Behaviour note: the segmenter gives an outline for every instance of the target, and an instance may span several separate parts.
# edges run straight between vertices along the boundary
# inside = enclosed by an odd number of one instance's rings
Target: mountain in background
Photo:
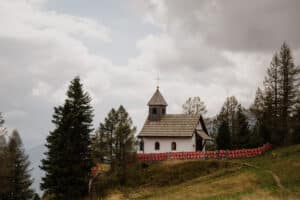
[[[28,150],[29,159],[31,163],[31,167],[32,169],[31,174],[33,179],[34,177],[34,181],[32,187],[37,193],[41,195],[42,193],[41,189],[40,191],[40,187],[41,177],[45,176],[44,175],[44,173],[39,167],[40,164],[41,166],[41,159],[43,158],[44,154],[45,151],[46,153],[46,149],[45,145],[38,145]]]

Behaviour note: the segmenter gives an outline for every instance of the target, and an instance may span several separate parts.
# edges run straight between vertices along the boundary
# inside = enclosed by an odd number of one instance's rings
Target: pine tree
[[[206,114],[207,112],[207,111],[206,107],[204,103],[201,99],[200,97],[189,97],[187,101],[183,104],[182,109],[183,107],[183,112],[186,114],[201,114],[202,116]]]
[[[271,142],[275,144],[278,144],[282,139],[280,131],[279,132],[280,127],[278,121],[279,123],[280,110],[281,106],[280,105],[281,100],[280,97],[280,93],[282,93],[280,90],[280,85],[282,81],[282,78],[280,72],[280,62],[277,53],[276,52],[274,56],[273,57],[269,67],[267,71],[267,75],[265,78],[264,85],[265,89],[264,114],[264,119],[263,121],[266,128],[267,126],[269,132],[271,133],[270,138]]]
[[[56,200],[71,199],[75,200],[79,199],[87,194],[89,175],[92,166],[90,133],[93,131],[92,126],[93,111],[90,105],[91,99],[87,93],[83,91],[83,87],[78,76],[72,80],[67,93],[67,98],[63,106],[59,106],[54,109],[53,121],[55,128],[47,138],[46,148],[47,146],[46,158],[42,160],[42,164],[41,169],[45,171],[45,177],[42,178],[41,189],[45,190],[46,195],[47,194],[53,195]]]
[[[280,65],[280,61],[278,57],[277,53],[275,53],[269,67],[267,71],[267,75],[265,79],[264,85],[265,87],[265,91],[268,91],[270,95],[272,108],[272,113],[269,114],[271,114],[272,122],[278,121],[278,117],[280,113],[280,97],[279,95],[281,92],[279,87],[281,82],[281,78],[279,69]]]
[[[135,150],[134,145],[135,141],[134,134],[137,128],[133,127],[132,121],[129,115],[123,106],[119,106],[118,110],[112,109],[108,114],[103,123],[100,123],[98,130],[99,134],[101,134],[101,137],[95,138],[100,141],[94,141],[94,145],[98,144],[98,151],[103,152],[106,156],[104,157],[109,157],[110,162],[111,166],[110,171],[112,174],[116,174],[121,184],[124,184],[126,179],[126,174],[128,166],[133,159]]]
[[[114,147],[116,131],[117,127],[116,127],[118,122],[118,118],[116,110],[113,107],[108,114],[109,115],[105,118],[104,123],[100,123],[99,129],[98,129],[101,134],[102,134],[104,139],[103,140],[105,141],[103,145],[103,151],[106,152],[106,157],[112,162],[114,159]],[[110,167],[113,168],[113,166]]]
[[[249,143],[247,147],[249,148],[253,148],[261,146],[264,142],[263,134],[265,130],[264,130],[262,125],[260,121],[257,120],[254,127],[252,131],[249,139]]]
[[[95,134],[92,139],[92,156],[94,161],[97,162],[104,162],[108,155],[108,146],[109,146],[107,141],[108,141],[107,135],[105,135],[105,132],[100,127],[96,130]]]
[[[237,136],[237,131],[236,116],[236,112],[237,114],[239,104],[236,98],[237,97],[232,96],[231,97],[227,97],[225,102],[222,107],[220,112],[217,117],[218,123],[219,121],[219,126],[225,121],[229,127],[231,135],[232,140],[235,141]]]
[[[231,149],[231,136],[228,124],[226,121],[223,121],[219,127],[218,132],[217,139],[216,137],[217,146],[219,150],[226,150]]]
[[[7,160],[8,162],[9,158],[7,148],[7,144],[6,140],[4,136],[0,136],[0,174],[0,199],[7,199],[8,188],[9,182],[9,166]]]
[[[100,123],[98,129],[97,129],[94,137],[92,147],[93,145],[92,152],[96,161],[99,162],[97,161],[103,162],[101,161],[109,162],[111,166],[110,165],[111,172],[115,170],[114,169],[115,165],[113,163],[115,160],[115,155],[114,151],[116,139],[116,133],[118,121],[118,117],[117,112],[114,108],[112,108],[103,122]]]
[[[246,115],[244,114],[244,110],[240,104],[239,103],[238,110],[236,116],[237,129],[236,140],[234,146],[237,148],[245,148],[249,145],[250,139],[250,133],[248,121]]]
[[[9,168],[9,180],[7,196],[8,199],[19,200],[27,200],[32,199],[34,193],[33,192],[31,188],[30,188],[33,181],[30,176],[30,171],[29,167],[30,163],[28,160],[28,156],[26,155],[24,150],[22,146],[22,141],[17,130],[14,130],[9,140],[8,146],[9,160],[8,158]]]
[[[0,130],[0,199],[7,199],[8,188],[9,180],[8,173],[9,175],[9,169],[8,162],[7,162],[9,159],[7,149],[7,143],[6,139],[4,135],[5,132]],[[4,123],[4,120],[0,111],[0,127],[1,129]]]
[[[299,67],[294,64],[292,55],[291,51],[289,47],[285,42],[281,47],[280,54],[279,53],[280,67],[280,71],[282,79],[282,81],[280,85],[281,95],[280,93],[281,103],[281,118],[280,116],[281,127],[280,131],[283,136],[284,140],[282,140],[286,143],[287,143],[289,139],[291,131],[291,126],[289,123],[293,114],[295,110],[295,106],[297,103],[297,98],[299,83],[297,79],[299,75],[300,71]]]
[[[135,151],[134,147],[135,141],[134,135],[136,131],[136,129],[133,125],[132,120],[129,116],[129,115],[123,106],[120,106],[117,111],[118,120],[116,132],[116,138],[114,147],[114,152],[116,156],[114,162],[116,171],[119,178],[121,184],[124,184],[126,180],[126,175],[127,167],[132,157],[132,155]]]
[[[263,118],[264,108],[264,99],[263,92],[258,86],[256,93],[254,101],[255,102],[251,105],[250,110],[255,115],[256,119],[261,120]]]

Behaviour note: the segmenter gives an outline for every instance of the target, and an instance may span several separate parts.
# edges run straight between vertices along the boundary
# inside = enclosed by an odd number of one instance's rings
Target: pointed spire
[[[167,106],[167,104],[164,98],[160,92],[159,90],[159,86],[157,86],[157,88],[155,92],[148,103],[148,106],[156,106],[158,105],[163,106]]]

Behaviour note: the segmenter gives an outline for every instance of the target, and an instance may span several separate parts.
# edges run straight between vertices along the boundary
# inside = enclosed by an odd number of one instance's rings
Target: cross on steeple
[[[156,79],[155,79],[157,82],[157,90],[159,87],[159,80],[160,82],[159,73]]]

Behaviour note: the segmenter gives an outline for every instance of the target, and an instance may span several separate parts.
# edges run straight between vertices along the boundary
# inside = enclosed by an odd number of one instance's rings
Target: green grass
[[[298,145],[272,150],[259,157],[243,159],[222,161],[169,161],[152,164],[140,173],[139,180],[135,180],[136,185],[129,187],[125,187],[113,190],[106,199],[134,199],[139,200],[150,199],[165,200],[169,199],[176,200],[216,200],[239,199],[243,200],[262,199],[300,199],[300,145]],[[278,186],[278,181],[276,182],[273,175],[278,176],[281,187]]]

